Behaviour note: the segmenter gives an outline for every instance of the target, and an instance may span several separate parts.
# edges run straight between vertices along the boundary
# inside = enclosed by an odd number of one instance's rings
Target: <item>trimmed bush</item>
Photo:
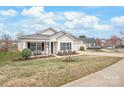
[[[22,56],[24,59],[28,59],[32,54],[31,50],[26,48],[27,49],[23,49],[22,52]]]
[[[63,51],[63,55],[68,55],[68,52],[67,51]]]
[[[73,53],[72,51],[68,51],[68,55],[70,54],[74,54]]]
[[[85,50],[83,46],[81,46],[80,49],[80,51],[84,51]]]
[[[62,56],[64,54],[60,51],[56,54]]]
[[[72,54],[77,54],[76,51],[73,51]]]

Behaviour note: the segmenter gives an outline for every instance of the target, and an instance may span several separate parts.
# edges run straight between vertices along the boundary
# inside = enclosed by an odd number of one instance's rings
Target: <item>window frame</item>
[[[70,42],[60,42],[60,50],[63,51],[70,51],[72,48],[72,43]]]
[[[27,48],[32,50],[31,51],[37,51],[37,50],[44,51],[44,42],[27,42]],[[34,44],[34,45],[33,44]],[[33,45],[33,46],[32,46]]]

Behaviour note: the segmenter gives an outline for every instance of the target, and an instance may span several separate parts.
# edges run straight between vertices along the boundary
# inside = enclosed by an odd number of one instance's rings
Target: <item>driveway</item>
[[[102,52],[96,52],[82,51],[78,51],[76,52],[80,54],[75,55],[71,55],[71,56],[75,56],[86,55],[97,56],[101,56],[114,57],[124,57],[124,53],[116,53]],[[64,58],[66,56],[62,56],[54,55],[55,57],[60,58]]]
[[[92,52],[82,51],[84,52],[79,51],[79,54],[82,55],[91,55],[100,56],[104,56],[117,57],[124,57],[124,53],[115,53],[103,52]]]
[[[91,74],[87,76],[71,82],[62,86],[63,87],[124,87],[124,59],[122,59],[122,60],[106,68],[95,73]]]

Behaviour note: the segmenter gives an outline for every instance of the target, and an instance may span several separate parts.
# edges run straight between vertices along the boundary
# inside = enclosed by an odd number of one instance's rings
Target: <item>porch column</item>
[[[48,42],[45,42],[45,48],[44,46],[45,51],[45,55],[46,53],[48,56],[49,52],[49,49]]]
[[[36,43],[36,52],[37,50],[37,41]]]
[[[50,55],[51,53],[51,41],[49,41],[49,46],[48,49]]]
[[[21,44],[22,50],[26,48],[27,48],[26,42],[24,41],[21,42],[22,46]]]

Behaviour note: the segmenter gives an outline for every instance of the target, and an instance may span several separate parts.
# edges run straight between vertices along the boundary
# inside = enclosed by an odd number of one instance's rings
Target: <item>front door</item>
[[[53,55],[53,42],[51,42],[51,52]]]

